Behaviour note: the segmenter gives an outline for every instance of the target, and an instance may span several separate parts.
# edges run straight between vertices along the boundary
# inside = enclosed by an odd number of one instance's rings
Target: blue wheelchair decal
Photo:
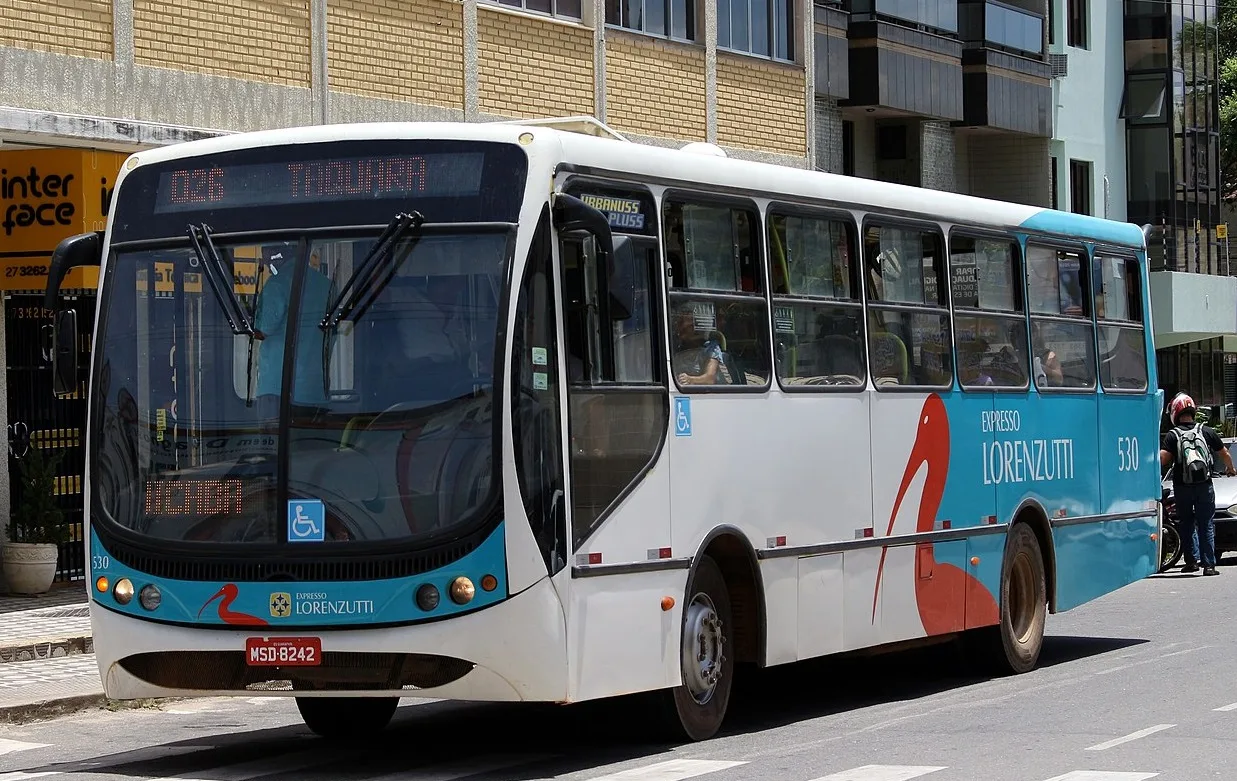
[[[675,436],[688,437],[692,436],[692,429],[690,397],[675,397]]]
[[[288,542],[323,542],[325,538],[325,510],[324,503],[320,500],[297,499],[288,501]]]

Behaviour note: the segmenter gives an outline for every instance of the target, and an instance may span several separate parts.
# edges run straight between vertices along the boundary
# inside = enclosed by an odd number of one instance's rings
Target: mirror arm
[[[57,309],[56,305],[60,287],[69,270],[75,267],[101,265],[101,251],[104,235],[104,231],[93,231],[68,237],[60,242],[52,254],[48,270],[48,277],[45,290],[44,308],[53,311]]]

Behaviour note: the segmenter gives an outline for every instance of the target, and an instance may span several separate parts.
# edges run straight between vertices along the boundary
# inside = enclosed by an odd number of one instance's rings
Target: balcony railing
[[[958,6],[959,33],[968,48],[980,47],[1000,49],[1014,54],[1042,58],[1044,53],[1044,20],[1042,16],[991,0],[977,2],[962,0]]]
[[[881,18],[909,23],[913,26],[923,26],[939,32],[950,33],[958,33],[958,4],[956,0],[849,0],[848,6],[853,16],[859,19],[877,19]]]

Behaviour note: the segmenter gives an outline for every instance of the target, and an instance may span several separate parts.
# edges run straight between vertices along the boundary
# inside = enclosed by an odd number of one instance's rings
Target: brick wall
[[[308,0],[133,0],[135,60],[138,64],[295,86],[308,87],[310,83],[311,38]]]
[[[464,99],[463,46],[463,12],[461,3],[443,0],[330,0],[328,7],[329,77],[332,90],[369,96],[463,109]]]
[[[699,47],[652,39],[608,30],[606,45],[606,121],[616,129],[655,137],[704,141],[707,136],[707,111],[705,89],[705,52]]]
[[[836,101],[817,97],[815,101],[815,118],[816,158],[814,162],[815,170],[838,174],[842,174],[844,161],[843,134],[843,118]]]
[[[977,196],[1004,200],[1035,206],[1047,207],[1050,202],[1050,180],[1049,139],[1008,135],[987,137],[975,136],[968,141],[970,186],[968,192]]]
[[[951,192],[958,192],[957,173],[957,157],[955,149],[955,135],[948,121],[926,121],[921,124],[921,185],[926,188]]]
[[[481,5],[478,9],[478,30],[479,110],[487,114],[516,118],[591,114],[595,112],[593,31],[580,25],[510,13]]]
[[[718,143],[725,146],[763,150],[799,156],[806,156],[806,77],[801,67],[773,63],[754,58],[719,53],[717,61],[717,103]]]
[[[111,0],[0,0],[0,46],[10,46],[78,56],[111,59],[113,51],[113,21]]]

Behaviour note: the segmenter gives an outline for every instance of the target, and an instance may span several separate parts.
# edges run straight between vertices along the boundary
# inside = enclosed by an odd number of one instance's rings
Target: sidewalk
[[[50,716],[105,703],[93,650],[90,623],[84,583],[56,585],[48,594],[32,597],[9,596],[0,591],[0,724]]]

